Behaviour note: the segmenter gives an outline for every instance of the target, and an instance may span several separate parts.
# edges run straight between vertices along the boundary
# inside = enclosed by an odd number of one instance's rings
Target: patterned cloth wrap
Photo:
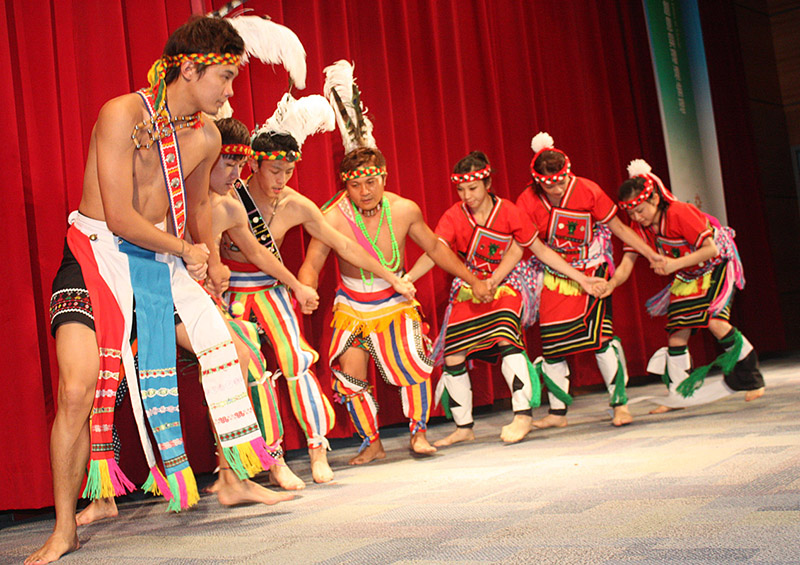
[[[501,293],[503,287],[510,287],[520,294],[524,305],[523,310],[522,323],[524,328],[532,326],[538,320],[538,308],[541,292],[541,279],[542,271],[540,267],[542,263],[529,260],[521,260],[506,277],[495,293],[495,298]],[[433,345],[432,358],[437,366],[443,363],[446,331],[454,303],[472,298],[471,290],[466,296],[461,289],[469,289],[469,285],[460,278],[456,277],[452,282],[449,295],[448,304],[441,325],[441,329]]]
[[[670,297],[674,289],[682,284],[690,283],[708,275],[720,264],[727,261],[727,271],[723,289],[711,303],[708,309],[712,317],[722,311],[729,302],[735,288],[742,290],[746,284],[742,263],[734,240],[736,231],[729,227],[721,226],[716,218],[707,214],[706,215],[714,228],[714,241],[719,251],[717,256],[709,260],[700,268],[693,268],[691,272],[681,271],[675,274],[674,280],[667,285],[658,293],[646,301],[648,313],[653,317],[666,315],[670,301]]]

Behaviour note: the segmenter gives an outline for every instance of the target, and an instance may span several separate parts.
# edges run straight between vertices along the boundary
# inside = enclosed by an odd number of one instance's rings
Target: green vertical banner
[[[695,204],[702,210],[717,217],[722,223],[726,223],[725,202],[710,87],[697,2],[693,0],[643,0],[647,22],[653,63],[659,99],[672,190],[678,199]]]

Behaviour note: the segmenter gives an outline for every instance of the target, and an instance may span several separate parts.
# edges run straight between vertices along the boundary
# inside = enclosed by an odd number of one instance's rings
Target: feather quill
[[[302,44],[296,34],[288,28],[265,18],[257,16],[238,16],[227,20],[232,24],[244,41],[246,54],[242,62],[247,62],[248,56],[253,56],[265,63],[270,64],[280,63],[287,70],[294,85],[301,90],[305,88],[307,71],[306,64],[306,54]]]
[[[376,143],[372,134],[373,124],[366,115],[367,111],[363,106],[358,88],[353,74],[354,65],[344,60],[340,60],[324,69],[324,73],[326,78],[323,90],[331,105],[336,111],[335,116],[343,141],[345,154],[359,147],[376,147]]]
[[[295,100],[290,93],[286,93],[278,104],[276,111],[255,133],[254,138],[263,133],[290,134],[301,148],[308,136],[321,132],[332,131],[336,125],[334,111],[324,97],[320,95],[311,95]]]

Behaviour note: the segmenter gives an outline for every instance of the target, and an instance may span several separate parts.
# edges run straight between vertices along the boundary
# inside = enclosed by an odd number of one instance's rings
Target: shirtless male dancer
[[[315,290],[299,282],[277,257],[260,244],[250,229],[250,222],[245,208],[234,192],[234,184],[240,181],[241,168],[252,155],[249,130],[242,122],[233,118],[224,118],[215,122],[222,136],[222,151],[210,173],[209,192],[212,214],[212,229],[215,246],[219,246],[222,234],[240,250],[254,266],[289,288],[303,309],[315,309],[318,304],[318,296]],[[278,461],[269,468],[271,482],[289,490],[304,489],[305,483],[284,463],[282,450],[279,446],[272,454]],[[280,416],[276,414],[271,417],[277,423],[276,430],[263,430],[272,438],[278,441],[282,439]],[[216,490],[216,485],[209,490]],[[264,387],[272,385],[267,382]]]
[[[378,432],[377,407],[367,379],[368,361],[373,356],[380,373],[390,383],[400,387],[404,411],[410,422],[410,448],[418,454],[430,454],[437,450],[426,439],[427,420],[430,414],[432,396],[429,378],[433,365],[422,331],[418,302],[400,296],[340,253],[338,258],[341,281],[334,304],[334,333],[330,349],[330,364],[335,376],[334,388],[347,406],[355,427],[363,441],[361,451],[349,461],[351,465],[362,464],[386,457]],[[344,190],[325,207],[325,218],[352,242],[358,241],[380,259],[382,264],[399,273],[403,270],[406,240],[410,236],[438,266],[469,283],[476,297],[483,301],[492,300],[493,293],[486,281],[479,280],[434,233],[425,222],[417,203],[385,190],[386,160],[378,148],[362,147],[347,153],[339,166]],[[305,260],[298,273],[299,280],[315,288],[331,247],[316,237],[309,244]]]
[[[224,389],[232,382],[241,386],[241,370],[227,330],[207,295],[198,300],[196,290],[203,290],[187,276],[184,263],[200,278],[207,266],[209,278],[221,288],[227,273],[212,245],[208,184],[209,172],[219,153],[221,139],[215,126],[200,115],[202,111],[213,115],[233,93],[232,86],[244,48],[241,38],[226,20],[196,17],[171,34],[156,70],[154,88],[141,96],[136,92],[112,99],[103,106],[92,131],[79,210],[68,233],[65,257],[54,284],[54,297],[51,306],[59,371],[58,408],[52,430],[50,447],[56,515],[54,531],[42,547],[27,558],[26,563],[49,563],[79,548],[75,508],[90,452],[89,419],[101,369],[116,357],[118,380],[120,349],[113,353],[98,345],[100,329],[123,336],[121,316],[129,315],[132,304],[131,275],[124,272],[113,282],[95,266],[90,274],[85,257],[127,266],[119,257],[124,246],[161,254],[169,269],[174,303],[182,319],[208,323],[204,337],[188,331],[183,322],[174,327],[178,345],[201,355],[201,369],[219,363],[226,367],[216,372],[217,383]],[[101,302],[81,291],[83,311],[68,313],[58,308],[60,294],[70,287],[89,283],[89,277],[107,293],[103,311],[116,315],[112,324],[100,312]],[[228,503],[251,501],[276,502],[275,494],[253,483],[238,481],[218,497]],[[230,406],[245,415],[226,418],[251,427],[240,439],[260,436],[251,407],[231,402]],[[243,430],[214,421],[226,447],[241,445],[230,438]],[[180,151],[162,159],[156,144],[160,137],[180,144]],[[171,165],[170,194],[165,190],[163,163]],[[113,293],[127,285],[129,304],[122,304]],[[211,338],[218,350],[192,347]],[[171,233],[159,228],[171,209]],[[197,244],[187,243],[181,236],[187,226]],[[106,498],[113,496],[114,488],[101,494]],[[126,357],[124,338],[121,356]]]
[[[237,243],[231,233],[223,234],[220,252],[225,264],[231,268],[231,281],[227,299],[245,304],[245,318],[257,321],[266,334],[275,351],[282,372],[287,379],[293,410],[307,437],[313,480],[318,483],[329,482],[334,476],[327,460],[327,441],[325,436],[334,426],[334,413],[313,372],[318,355],[303,338],[297,318],[284,287],[275,281],[263,280],[262,267],[252,261],[245,250]],[[249,163],[253,174],[247,183],[235,183],[234,190],[250,214],[249,229],[255,231],[263,248],[271,253],[278,252],[288,231],[300,224],[311,235],[333,249],[350,263],[374,272],[403,297],[411,299],[415,291],[414,286],[383,266],[354,241],[341,234],[326,221],[319,209],[311,200],[287,185],[296,170],[299,148],[297,141],[290,134],[264,131],[252,140],[253,157]],[[299,302],[304,313],[311,313],[317,304]],[[262,221],[252,223],[253,217]]]

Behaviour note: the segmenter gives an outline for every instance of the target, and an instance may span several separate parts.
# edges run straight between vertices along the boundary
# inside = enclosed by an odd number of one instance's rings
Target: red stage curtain
[[[571,158],[576,174],[594,179],[613,196],[630,158],[644,157],[666,178],[666,163],[644,19],[640,3],[617,0],[590,2],[445,1],[252,0],[246,6],[294,29],[308,52],[308,88],[297,95],[320,93],[323,67],[342,57],[354,61],[359,85],[375,126],[375,136],[389,163],[388,189],[418,201],[430,225],[458,198],[447,177],[454,162],[474,148],[487,152],[497,173],[493,182],[499,195],[515,199],[529,181],[530,139],[539,130],[549,131]],[[0,510],[43,507],[53,504],[47,450],[58,376],[47,312],[51,282],[60,260],[67,215],[79,202],[88,140],[98,111],[105,100],[144,86],[146,72],[171,31],[186,20],[194,5],[217,9],[222,2],[175,0],[62,0],[47,2],[0,0],[4,17],[0,17],[0,81],[4,103],[0,110],[6,128],[0,163],[4,185],[6,238],[0,249],[7,295],[0,308],[4,332],[0,347],[3,437],[0,464]],[[647,357],[665,342],[661,321],[648,318],[641,305],[665,283],[641,265],[632,280],[614,296],[617,332],[624,340],[632,375],[643,375]],[[765,239],[762,221],[747,236],[760,243],[741,247],[751,284],[737,321],[761,351],[783,348],[778,332],[761,331],[756,301],[776,305],[771,265],[758,246]],[[255,63],[244,69],[235,83],[234,114],[250,127],[269,116],[288,82],[285,71]],[[338,189],[334,169],[343,152],[336,133],[309,138],[292,185],[321,205]],[[207,472],[214,466],[201,394],[193,377],[187,374],[182,408],[194,469]],[[330,391],[327,357],[329,309],[337,279],[332,261],[323,275],[320,312],[304,320],[308,338],[321,354],[318,371],[323,386]],[[738,180],[744,167],[745,178],[754,181],[752,160],[723,155],[730,218],[746,221],[750,202],[736,197],[752,190]],[[447,298],[448,276],[436,271],[419,282],[419,296],[434,334]],[[509,396],[499,371],[480,364],[472,371],[476,406]],[[124,447],[123,466],[134,480],[144,480],[144,467],[127,411],[119,417]],[[396,390],[378,382],[382,425],[403,421]],[[579,356],[572,365],[575,386],[601,382],[591,356]],[[287,448],[304,445],[281,382]],[[299,230],[287,238],[284,254],[293,270],[301,263],[306,239]],[[710,59],[715,89],[739,75],[735,63],[714,72],[715,60]],[[334,438],[353,434],[345,411],[338,406]],[[742,110],[741,98],[727,90],[726,107]],[[728,130],[742,124],[745,112],[736,112],[726,124]],[[534,330],[528,336],[532,358],[538,354],[538,338]],[[704,341],[698,362],[714,355],[713,346]],[[409,267],[421,252],[411,244],[407,260]],[[716,37],[721,55],[730,35]]]

